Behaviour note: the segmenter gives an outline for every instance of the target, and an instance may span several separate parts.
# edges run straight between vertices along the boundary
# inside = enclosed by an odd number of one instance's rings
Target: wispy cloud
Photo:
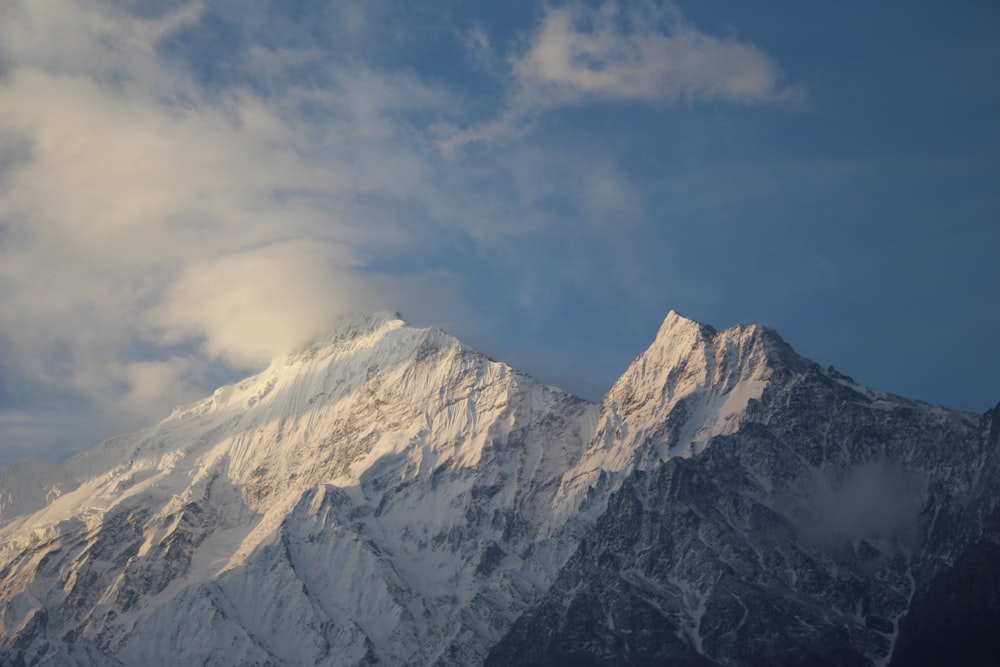
[[[511,85],[507,107],[492,121],[455,131],[441,143],[448,154],[465,143],[516,137],[531,131],[531,121],[543,111],[584,103],[625,101],[659,104],[721,102],[747,104],[798,104],[806,96],[801,86],[785,83],[783,74],[776,61],[750,42],[707,35],[685,21],[678,9],[667,3],[606,1],[598,7],[577,0],[562,6],[546,5],[540,24],[508,58]],[[468,37],[469,48],[482,60],[489,44],[480,27],[474,26]]]
[[[511,60],[518,87],[518,103],[539,107],[579,103],[591,100],[630,100],[665,103],[718,101],[752,103],[793,101],[801,94],[798,88],[782,87],[780,70],[775,61],[751,43],[708,35],[687,24],[676,10],[664,10],[650,4],[636,3],[623,6],[615,2],[607,2],[596,9],[577,3],[558,8],[548,8],[539,28],[530,40],[526,51]]]
[[[414,140],[392,115],[445,104],[447,97],[411,76],[345,71],[319,90],[286,86],[281,95],[257,94],[244,85],[212,90],[161,56],[157,47],[179,31],[196,25],[205,10],[198,2],[156,19],[139,19],[113,11],[102,2],[50,3],[33,1],[8,5],[4,15],[1,135],[3,140],[0,241],[0,332],[18,361],[17,374],[53,391],[75,391],[103,416],[126,415],[101,428],[130,428],[160,416],[173,404],[204,392],[204,374],[214,358],[240,369],[257,366],[322,327],[334,313],[349,309],[387,306],[391,278],[372,282],[380,287],[365,290],[351,274],[363,264],[360,257],[400,236],[400,224],[377,210],[433,195]],[[300,64],[311,55],[257,50],[257,62],[268,60],[275,71]],[[20,418],[6,435],[21,438],[29,421]]]

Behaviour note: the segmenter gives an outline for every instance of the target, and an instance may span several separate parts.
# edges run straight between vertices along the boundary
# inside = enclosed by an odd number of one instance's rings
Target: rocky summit
[[[413,328],[389,313],[346,317],[326,334],[243,382],[228,386],[142,431],[110,440],[57,466],[21,461],[0,469],[0,665],[941,665],[997,665],[1000,619],[1000,407],[982,416],[953,411],[873,390],[803,358],[769,328],[753,324],[719,331],[670,312],[654,340],[597,405],[544,385],[438,330]]]

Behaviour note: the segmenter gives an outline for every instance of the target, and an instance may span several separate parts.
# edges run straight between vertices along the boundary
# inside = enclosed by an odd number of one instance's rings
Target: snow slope
[[[109,441],[53,470],[42,470],[27,487],[3,489],[14,498],[4,509],[0,553],[2,609],[0,623],[7,651],[54,660],[119,660],[132,664],[181,660],[227,663],[352,664],[372,659],[385,664],[468,663],[468,654],[484,653],[524,603],[549,583],[545,571],[521,571],[561,474],[577,459],[588,436],[594,408],[579,398],[545,386],[468,348],[439,330],[409,328],[395,316],[352,317],[324,338],[244,381],[221,389],[149,429]]]
[[[689,458],[700,454],[714,437],[737,431],[751,401],[759,399],[779,360],[799,364],[792,350],[762,325],[742,325],[720,332],[670,311],[650,347],[636,359],[606,395],[601,406],[595,435],[582,459],[563,480],[553,511],[551,526],[558,527],[582,514],[590,522],[603,510],[608,492],[617,488],[623,478],[635,470],[648,469],[675,457]]]

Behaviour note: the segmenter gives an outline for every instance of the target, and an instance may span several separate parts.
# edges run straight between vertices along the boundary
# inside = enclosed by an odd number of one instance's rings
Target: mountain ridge
[[[999,463],[995,413],[978,418],[869,389],[801,357],[772,328],[743,324],[720,331],[670,311],[651,342],[597,405],[543,384],[435,329],[411,328],[396,313],[353,316],[260,372],[179,409],[155,426],[107,441],[57,467],[20,464],[0,469],[0,663],[163,664],[163,660],[272,664],[642,664],[670,659],[686,664],[786,664],[823,658],[830,664],[887,664],[898,644],[906,652],[939,607],[940,581],[978,571],[998,539],[997,494],[989,483]],[[741,598],[766,611],[758,621],[740,613]],[[990,610],[988,597],[966,608]]]
[[[236,651],[211,644],[201,649],[216,660],[314,662],[339,654],[402,662],[435,648],[468,626],[454,615],[474,605],[484,614],[535,584],[528,578],[496,600],[476,597],[481,587],[499,588],[494,560],[517,559],[529,543],[546,485],[581,450],[588,406],[582,399],[536,384],[527,376],[475,352],[439,330],[408,328],[395,318],[382,316],[351,324],[248,378],[184,408],[149,429],[111,440],[65,463],[65,488],[56,500],[29,516],[14,517],[3,527],[4,599],[11,601],[0,620],[4,637],[34,637],[34,645],[57,644],[66,660],[81,659],[71,647],[82,641],[90,652],[127,657],[126,662],[154,661],[165,646],[140,627],[182,627],[196,609],[218,620],[216,631],[234,638]],[[310,543],[307,523],[297,522],[309,494],[328,485],[345,504],[330,536],[357,566],[389,618],[372,621],[363,595],[342,610],[336,586],[317,599],[300,590],[320,589],[323,573],[298,561],[286,543]],[[245,598],[237,582],[250,582],[261,567],[300,585],[275,604],[298,609],[310,653],[300,653],[281,638],[295,634],[271,603]],[[489,629],[472,627],[463,647],[492,638]],[[196,659],[204,656],[171,644],[170,652]],[[428,480],[437,493],[420,493]],[[334,640],[323,628],[337,626]]]
[[[797,357],[776,334],[759,327],[714,329],[684,325],[682,337],[668,336],[677,358],[655,370],[666,378],[651,382],[654,397],[665,396],[643,420],[626,449],[639,464],[619,467],[617,480],[605,473],[609,466],[594,466],[604,484],[592,529],[582,531],[580,545],[549,590],[492,651],[485,664],[888,664],[902,631],[905,645],[915,633],[901,627],[920,584],[921,564],[941,558],[934,539],[938,524],[962,526],[961,512],[971,501],[979,475],[977,460],[987,449],[977,435],[976,417],[861,387],[842,374]],[[747,401],[735,426],[704,412],[705,400],[757,378],[754,364],[740,364],[745,373],[734,383],[718,376],[706,393],[700,387],[717,369],[706,351],[724,352],[733,340],[755,339],[782,353],[765,365],[766,381]],[[605,407],[605,442],[618,413],[636,414],[650,405],[650,392],[612,391]],[[689,455],[672,456],[674,442],[698,444],[687,424],[693,415],[697,428],[710,428],[705,446]],[[690,358],[699,362],[685,378],[695,389],[685,394],[668,378]],[[636,369],[640,378],[649,379],[648,362],[641,355],[622,379]],[[988,544],[996,543],[1000,530],[986,531]],[[997,491],[983,489],[984,496],[996,503]],[[689,409],[688,396],[702,408]]]

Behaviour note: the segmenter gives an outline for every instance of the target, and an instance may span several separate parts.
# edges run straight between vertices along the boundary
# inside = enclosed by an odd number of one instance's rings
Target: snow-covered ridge
[[[438,344],[460,346],[459,342],[438,331],[409,329],[405,337],[382,346],[378,353],[370,358],[355,353],[364,349],[373,350],[377,342],[405,325],[398,314],[377,313],[344,317],[324,336],[293,354],[276,359],[263,371],[236,383],[218,388],[211,396],[188,405],[175,408],[169,416],[158,424],[133,434],[115,437],[56,466],[20,461],[0,469],[0,475],[11,480],[1,486],[8,500],[0,509],[0,521],[6,522],[38,504],[38,497],[61,495],[71,486],[124,468],[170,468],[180,452],[191,450],[190,443],[182,449],[173,449],[168,445],[181,442],[192,428],[214,427],[221,432],[224,424],[247,427],[257,422],[271,422],[276,414],[286,418],[309,407],[314,396],[302,396],[315,387],[317,397],[325,392],[320,378],[322,361],[337,362],[338,377],[334,384],[345,394],[355,389],[371,370],[381,365],[389,366],[405,358],[420,341],[432,339]]]
[[[596,436],[579,464],[566,473],[556,500],[552,524],[576,529],[581,543],[546,594],[492,650],[486,665],[638,662],[719,665],[782,664],[913,664],[938,644],[935,662],[946,663],[953,655],[978,656],[962,663],[987,664],[998,653],[994,628],[978,620],[996,611],[1000,493],[983,485],[998,459],[996,430],[991,421],[863,388],[833,369],[825,370],[795,354],[774,332],[757,325],[735,327],[719,332],[671,313],[650,349],[640,355],[604,400]],[[942,639],[934,636],[941,624],[953,630]],[[993,524],[982,521],[987,506]]]
[[[157,640],[140,640],[148,628],[176,627],[207,600],[200,591],[209,581],[225,582],[224,613],[246,619],[239,626],[219,626],[219,632],[245,637],[246,646],[218,659],[234,661],[325,662],[339,654],[369,655],[392,664],[423,662],[452,643],[462,647],[486,646],[505,625],[490,626],[486,619],[545,585],[547,575],[525,560],[560,477],[579,457],[592,431],[594,406],[479,354],[439,330],[410,328],[394,315],[356,317],[248,379],[222,388],[148,429],[106,442],[41,475],[47,482],[9,491],[32,501],[7,504],[13,510],[0,530],[0,566],[8,569],[3,598],[19,601],[0,614],[0,635],[14,636],[47,608],[81,609],[86,618],[67,617],[63,632],[74,628],[91,642],[115,641],[116,653],[131,662],[155,661]],[[349,570],[343,576],[358,577],[357,595],[342,600],[339,584],[323,573],[327,567],[289,546],[317,530],[334,543],[329,547]],[[332,640],[320,634],[293,640],[306,646],[304,654],[272,631],[282,624],[273,614],[282,607],[300,609],[302,624],[317,630],[330,622],[350,630],[335,652],[309,648]],[[241,596],[242,582],[252,589],[260,568],[282,571],[305,584],[312,597],[290,591],[268,600]],[[57,573],[47,574],[32,553],[55,557]],[[199,647],[189,656],[195,661],[224,648]],[[108,553],[115,566],[98,565],[94,550]],[[49,482],[51,503],[36,500]]]
[[[735,326],[720,332],[670,310],[650,347],[637,357],[604,398],[594,437],[581,463],[564,478],[554,510],[553,523],[558,526],[588,506],[586,514],[595,516],[603,510],[606,495],[617,488],[619,481],[634,470],[644,470],[677,456],[688,457],[699,455],[714,437],[735,432],[745,420],[749,403],[760,398],[774,372],[807,364],[772,330],[759,324]]]
[[[654,526],[620,580],[645,596],[664,593],[658,608],[684,631],[666,633],[705,655],[713,612],[737,607],[706,573],[731,564],[774,578],[767,595],[815,580],[837,605],[831,613],[850,622],[866,656],[887,656],[915,585],[911,548],[882,535],[862,535],[846,552],[845,573],[884,566],[883,599],[872,601],[866,614],[853,608],[858,581],[839,582],[810,537],[786,554],[782,535],[823,521],[803,521],[860,488],[875,456],[916,468],[922,503],[932,490],[947,502],[927,512],[930,529],[979,478],[989,451],[962,444],[978,428],[971,417],[870,390],[800,357],[772,330],[756,324],[716,330],[670,312],[649,348],[635,359],[598,406],[534,380],[469,348],[440,330],[409,327],[395,314],[355,315],[253,376],[223,388],[137,433],[114,438],[56,467],[24,463],[0,469],[0,663],[161,664],[165,655],[174,663],[255,664],[481,664],[521,614],[540,601],[571,564],[585,580],[592,564],[605,584],[616,553],[588,564],[580,541],[604,531],[603,548],[613,548],[620,527]],[[669,515],[677,524],[666,543],[656,542],[659,522]],[[666,558],[676,542],[678,558],[652,568],[646,558]],[[683,534],[691,525],[713,526],[711,533]],[[537,643],[530,622],[526,642]],[[889,560],[862,561],[884,552]]]

